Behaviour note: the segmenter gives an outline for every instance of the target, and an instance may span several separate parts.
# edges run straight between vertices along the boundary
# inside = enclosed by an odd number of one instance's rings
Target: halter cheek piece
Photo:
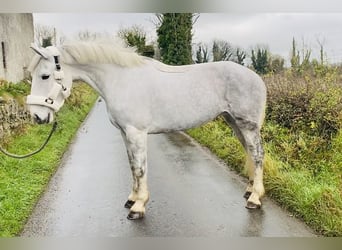
[[[54,55],[54,60],[56,68],[56,69],[53,74],[55,80],[52,88],[49,93],[46,97],[42,96],[31,95],[27,96],[27,101],[25,102],[29,105],[36,105],[45,106],[50,108],[56,112],[63,106],[65,100],[70,94],[70,89],[66,87],[63,85],[64,73],[61,69],[61,66],[59,62],[59,55]],[[60,103],[56,102],[57,98],[61,93],[63,95],[63,99]]]

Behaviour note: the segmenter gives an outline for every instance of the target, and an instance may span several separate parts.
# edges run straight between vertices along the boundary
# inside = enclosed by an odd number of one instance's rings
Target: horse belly
[[[172,99],[168,98],[164,98],[164,100],[159,102],[159,104],[155,104],[152,113],[152,120],[150,126],[149,133],[158,133],[183,130],[195,127],[207,122],[215,118],[223,112],[225,104],[222,98],[220,98],[214,93],[208,93],[204,94],[200,93],[189,93],[183,92],[176,95],[173,95]]]

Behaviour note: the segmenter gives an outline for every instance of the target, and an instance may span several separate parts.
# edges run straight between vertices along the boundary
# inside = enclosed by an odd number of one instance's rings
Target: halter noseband
[[[66,87],[63,85],[64,73],[61,68],[61,66],[59,60],[59,52],[56,48],[52,47],[48,47],[47,49],[52,50],[56,69],[53,73],[53,74],[55,81],[52,88],[49,93],[46,97],[42,96],[30,95],[27,96],[27,101],[25,102],[29,105],[36,105],[45,106],[50,108],[56,112],[63,106],[65,100],[70,94],[70,89]],[[59,103],[58,104],[56,100],[61,92],[63,96],[63,100]]]

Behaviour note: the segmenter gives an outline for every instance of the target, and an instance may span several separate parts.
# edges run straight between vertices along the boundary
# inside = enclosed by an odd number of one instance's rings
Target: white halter
[[[29,105],[38,105],[45,106],[50,108],[56,112],[63,106],[65,99],[69,97],[70,93],[70,89],[66,87],[63,85],[64,73],[61,69],[61,67],[59,61],[60,52],[54,47],[48,47],[45,49],[49,50],[52,54],[54,58],[56,69],[54,72],[54,77],[55,81],[53,86],[49,93],[46,97],[42,96],[30,95],[27,96],[27,101],[25,102]],[[63,96],[63,98],[62,102],[57,103],[57,98],[61,92]]]

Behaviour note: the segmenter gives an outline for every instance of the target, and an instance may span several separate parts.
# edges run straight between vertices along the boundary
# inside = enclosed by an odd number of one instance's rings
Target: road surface
[[[280,208],[268,198],[264,198],[262,209],[254,211],[245,209],[245,201],[243,197],[246,182],[190,138],[181,133],[150,135],[148,140],[148,152],[150,201],[147,205],[147,215],[142,221],[131,221],[126,219],[128,212],[124,207],[131,185],[131,175],[124,145],[118,130],[109,123],[104,102],[97,102],[89,116],[80,129],[68,152],[64,155],[61,166],[57,171],[22,232],[22,236],[52,236],[56,237],[69,236],[93,237],[102,236],[138,237],[145,236],[199,237],[254,236],[314,236],[313,232],[302,223]]]

